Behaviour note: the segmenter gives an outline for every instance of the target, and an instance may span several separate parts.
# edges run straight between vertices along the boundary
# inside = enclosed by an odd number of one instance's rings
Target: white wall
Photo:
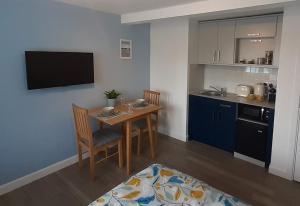
[[[159,90],[161,93],[161,102],[164,109],[161,113],[159,130],[163,133],[183,141],[186,141],[187,132],[186,128],[187,110],[187,99],[188,51],[188,37],[189,21],[185,18],[177,18],[170,20],[165,20],[151,23],[150,41],[151,39],[150,48],[151,48],[150,55],[150,88],[153,90]]]
[[[300,45],[299,41],[300,31],[300,5],[295,5],[292,7],[286,7],[284,11],[283,26],[280,57],[278,77],[278,87],[274,129],[272,155],[272,159],[270,167],[270,172],[289,179],[292,179],[294,159],[294,152],[296,135],[297,117],[297,109],[299,101],[300,89]]]

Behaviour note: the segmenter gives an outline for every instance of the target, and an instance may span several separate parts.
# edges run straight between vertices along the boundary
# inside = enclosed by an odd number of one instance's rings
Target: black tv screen
[[[57,87],[74,85],[87,84],[94,83],[94,70],[93,53],[66,52],[55,52],[33,51],[25,51],[26,64],[27,82],[27,86],[29,90],[45,88]]]

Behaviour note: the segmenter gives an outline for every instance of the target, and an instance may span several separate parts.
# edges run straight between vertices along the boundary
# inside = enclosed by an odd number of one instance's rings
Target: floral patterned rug
[[[89,205],[90,206],[132,206],[149,205],[151,206],[166,205],[209,206],[247,206],[249,205],[232,196],[218,190],[199,180],[173,169],[158,164],[154,164],[132,177],[126,182],[122,183]]]

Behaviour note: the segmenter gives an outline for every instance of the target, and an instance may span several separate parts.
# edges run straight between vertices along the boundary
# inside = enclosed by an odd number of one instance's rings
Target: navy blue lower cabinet
[[[233,103],[202,97],[190,95],[189,98],[189,113],[188,132],[190,138],[219,148],[233,153],[234,147],[235,137],[236,105],[237,104]]]
[[[203,143],[213,145],[214,143],[214,136],[213,132],[214,128],[215,112],[216,102],[213,100],[207,98],[196,96],[190,95],[189,100],[189,121],[188,125],[189,137],[195,140],[197,140]]]
[[[217,111],[215,134],[215,143],[218,148],[225,150],[229,152],[233,152],[234,151],[235,143],[236,123],[236,107],[237,109],[236,103],[234,103],[219,101],[217,107]]]

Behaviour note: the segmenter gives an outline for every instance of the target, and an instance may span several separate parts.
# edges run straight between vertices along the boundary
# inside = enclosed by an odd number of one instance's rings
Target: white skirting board
[[[74,156],[51,165],[47,167],[27,175],[7,183],[2,185],[0,185],[0,195],[2,195],[9,192],[21,187],[32,182],[48,175],[62,169],[71,165],[77,162],[78,162],[78,155],[74,155]],[[83,156],[84,159],[88,158],[88,153],[84,153]]]
[[[162,127],[158,127],[158,133],[160,133],[168,136],[181,141],[186,142],[187,142],[187,135],[180,135],[178,131],[177,133],[175,132],[169,132],[166,128]]]
[[[274,175],[278,176],[291,181],[293,180],[293,175],[292,175],[289,173],[285,171],[279,170],[277,168],[273,168],[271,164],[269,168],[269,173],[273,174]]]
[[[238,158],[251,163],[261,167],[264,167],[265,165],[265,163],[256,159],[252,158],[242,154],[235,152],[234,153],[234,157]]]

